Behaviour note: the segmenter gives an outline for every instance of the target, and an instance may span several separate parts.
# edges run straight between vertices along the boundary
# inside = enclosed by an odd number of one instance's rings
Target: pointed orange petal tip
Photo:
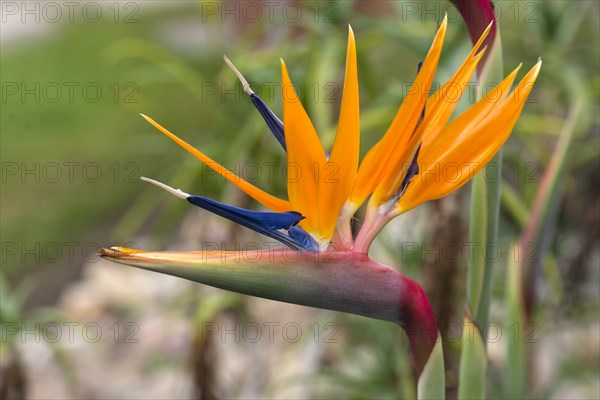
[[[140,117],[141,116],[148,122],[156,128],[161,131],[162,131],[163,127],[159,124],[152,118],[142,113],[140,113]]]
[[[447,28],[448,20],[447,14],[446,13],[436,32],[434,39],[434,43],[435,45],[436,40],[441,40],[443,43],[443,40],[445,36]],[[432,50],[434,46],[434,45],[431,46]]]
[[[427,99],[427,93],[431,86],[437,68],[445,37],[448,19],[446,14],[435,34],[433,41],[421,68],[403,101],[387,131],[379,142],[369,150],[360,165],[356,179],[349,199],[350,203],[359,207],[365,200],[386,177],[397,171],[396,166],[405,160],[406,146],[411,138],[411,134],[403,134],[407,132],[412,133],[417,124]]]
[[[356,46],[355,41],[355,36],[352,28],[349,24],[348,27],[348,47],[351,47],[354,51],[355,53],[355,46]]]
[[[335,179],[324,180],[319,189],[319,222],[321,238],[330,238],[339,224],[350,224],[350,220],[339,222],[338,218],[352,188],[356,175],[359,159],[360,135],[359,94],[358,75],[356,57],[356,46],[352,29],[349,24],[347,47],[346,64],[341,102],[335,139],[332,147],[330,156],[326,163],[324,170],[326,174],[335,171]]]
[[[287,67],[284,60],[281,57],[280,59],[280,63],[282,78],[282,85],[286,84],[287,82],[291,81]]]
[[[522,79],[518,86],[522,85],[521,84],[530,82],[533,83],[535,82],[538,76],[541,69],[542,63],[541,57],[537,62],[527,73]]]
[[[485,38],[489,33],[493,26],[495,22],[494,20],[491,20],[487,27],[485,29],[482,33],[480,39],[481,41],[481,38]]]
[[[486,52],[488,48],[487,44],[486,46],[485,46],[472,58],[477,58],[483,56]]]
[[[142,113],[139,114],[149,123],[158,130],[170,137],[170,135],[165,132],[167,130],[163,127],[152,118]]]
[[[151,118],[143,114],[139,114],[159,131],[175,142],[189,153],[229,181],[235,185],[241,190],[271,210],[278,212],[290,211],[290,205],[288,201],[280,199],[267,193],[238,176],[233,173],[206,155],[159,124]]]
[[[282,102],[285,103],[286,101],[297,102],[297,95],[294,88],[290,78],[288,70],[284,60],[280,57],[280,62],[282,78],[282,97],[283,95]],[[291,93],[288,94],[288,86],[292,86]]]

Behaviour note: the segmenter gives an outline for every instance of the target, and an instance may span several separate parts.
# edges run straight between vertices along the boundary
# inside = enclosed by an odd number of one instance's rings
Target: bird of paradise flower
[[[488,27],[453,76],[432,95],[428,96],[438,64],[447,28],[447,16],[439,26],[430,49],[412,85],[387,131],[359,163],[360,124],[359,115],[359,91],[354,32],[349,28],[345,77],[337,133],[330,153],[325,153],[317,134],[292,85],[285,63],[281,60],[283,116],[282,122],[251,89],[242,75],[229,60],[224,58],[242,82],[244,89],[287,154],[287,164],[298,172],[296,178],[287,180],[288,200],[275,197],[237,176],[147,116],[142,116],[157,129],[271,211],[252,211],[224,204],[208,198],[189,194],[148,178],[142,178],[193,204],[282,242],[288,247],[247,252],[242,256],[232,251],[150,252],[119,247],[101,250],[101,256],[113,261],[180,277],[236,292],[303,305],[351,313],[394,322],[406,329],[418,375],[424,370],[438,340],[437,325],[428,299],[421,287],[398,271],[368,259],[368,250],[374,238],[389,221],[426,201],[443,197],[461,187],[483,168],[509,137],[541,68],[541,61],[537,62],[511,92],[520,65],[486,95],[451,122],[451,115],[486,50],[482,45],[492,25]],[[366,217],[360,230],[354,238],[351,227],[352,217],[368,198]],[[450,163],[457,171],[454,179],[441,179],[440,172]],[[314,179],[315,167],[322,177],[335,170],[334,180]]]

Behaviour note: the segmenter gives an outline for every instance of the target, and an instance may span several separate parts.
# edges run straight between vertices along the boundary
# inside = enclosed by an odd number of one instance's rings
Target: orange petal
[[[429,97],[426,106],[426,113],[428,114],[435,111],[436,107],[442,104],[439,100],[445,97],[443,96],[449,97],[447,92],[451,86],[457,85],[466,69],[470,68],[470,63],[481,47],[492,27],[494,20],[487,27],[464,60],[462,65],[458,68],[454,75],[439,89],[437,90],[435,94]],[[485,51],[485,47],[483,51]],[[469,76],[473,74],[469,74]]]
[[[484,97],[465,111],[451,122],[440,132],[433,135],[427,135],[423,141],[423,151],[420,158],[427,157],[431,160],[437,158],[455,142],[461,142],[464,135],[468,134],[477,125],[493,115],[492,110],[501,105],[503,101],[507,98],[512,84],[521,66],[520,64],[518,67]]]
[[[283,212],[292,210],[290,203],[286,201],[271,195],[258,188],[236,175],[215,161],[172,133],[148,116],[141,114],[148,122],[191,154],[219,174],[235,185],[241,190],[271,210],[278,212]]]
[[[404,152],[399,152],[393,163],[391,172],[385,179],[380,182],[371,199],[373,205],[378,206],[391,198],[396,193],[404,179],[418,146],[422,139],[422,146],[426,148],[431,137],[435,137],[444,127],[450,118],[458,102],[466,90],[468,81],[473,74],[484,53],[482,51],[470,59],[466,60],[455,76],[442,87],[434,96],[440,96],[433,99],[431,109],[426,109],[425,116]]]
[[[318,236],[319,232],[319,188],[324,176],[324,167],[327,162],[324,151],[314,127],[300,101],[291,82],[285,63],[281,59],[282,79],[282,95],[284,124],[288,158],[288,180],[287,184],[289,201],[293,210],[301,213],[306,219],[302,221],[301,226],[311,234]]]
[[[470,113],[470,109],[465,111],[465,118],[460,118],[460,121],[456,121],[457,128],[462,123],[467,122],[469,128],[473,128],[482,123],[485,123],[487,119],[494,117],[494,110],[499,110],[501,105],[509,100],[509,94],[511,94],[511,88],[515,78],[522,66],[520,63],[504,80],[481,99],[478,103],[482,103]],[[470,129],[463,129],[461,134],[457,135],[453,141],[454,142],[462,140],[464,136]]]
[[[349,27],[345,78],[338,125],[335,139],[329,160],[325,165],[324,175],[321,181],[319,201],[319,217],[320,233],[323,238],[331,238],[341,210],[349,196],[357,172],[359,157],[360,127],[359,108],[359,94],[357,70],[355,40],[351,27]]]
[[[493,22],[491,22],[471,50],[461,65],[450,79],[427,100],[424,117],[410,141],[403,151],[395,153],[393,164],[387,177],[379,183],[371,198],[370,205],[378,206],[394,196],[404,179],[418,147],[422,139],[422,147],[426,147],[431,139],[437,136],[449,120],[461,97],[466,91],[468,82],[485,52],[486,48],[477,53],[482,45],[492,26]]]
[[[504,102],[491,111],[491,116],[476,126],[460,132],[461,141],[456,141],[441,154],[432,156],[428,150],[424,149],[420,164],[424,167],[419,174],[413,180],[398,205],[398,212],[405,212],[426,201],[443,197],[462,186],[486,165],[506,141],[518,119],[528,96],[539,73],[541,66],[541,59],[526,75]]]
[[[411,138],[427,98],[427,94],[431,85],[438,63],[447,27],[447,17],[445,17],[436,34],[433,43],[418,75],[406,96],[391,125],[379,143],[368,152],[360,166],[350,199],[351,203],[358,208],[373,191],[378,184],[388,175],[393,167],[390,159],[394,153],[404,152],[408,143]]]

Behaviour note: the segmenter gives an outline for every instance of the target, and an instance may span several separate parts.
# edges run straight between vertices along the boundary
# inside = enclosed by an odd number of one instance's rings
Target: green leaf
[[[574,103],[564,124],[562,130],[548,166],[537,190],[528,223],[522,237],[523,243],[534,242],[541,243],[545,225],[548,221],[550,211],[562,197],[559,193],[564,182],[563,178],[567,169],[567,162],[570,160],[569,155],[579,118],[583,109],[583,98],[577,98]]]
[[[518,224],[518,226],[522,228],[526,225],[529,213],[529,208],[523,199],[521,195],[512,186],[508,185],[504,185],[502,189],[501,194],[502,205]]]
[[[445,399],[445,378],[444,361],[441,337],[438,332],[438,340],[432,352],[418,381],[418,400]]]
[[[485,345],[481,334],[475,323],[467,316],[465,316],[463,329],[462,348],[459,373],[459,387],[458,398],[462,400],[473,399],[479,400],[485,398],[486,369],[487,365]]]
[[[486,263],[482,249],[487,240],[487,220],[488,216],[487,211],[487,186],[482,174],[478,174],[474,179],[471,196],[470,241],[471,244],[470,249],[467,277],[467,298],[470,309],[473,314],[477,313],[483,285],[484,281],[484,274]]]
[[[495,179],[485,180],[483,171],[474,179],[473,188],[475,192],[479,191],[476,185],[485,185],[486,205],[484,209],[471,209],[471,219],[481,220],[486,219],[486,237],[484,241],[479,238],[471,238],[472,242],[479,244],[480,248],[487,249],[486,243],[497,243],[500,205],[501,181],[501,169],[503,156],[502,148],[487,165],[494,165],[497,173],[492,175]],[[472,313],[480,327],[485,326],[488,321],[493,278],[494,258],[487,254],[487,251],[483,250],[481,255],[485,260],[480,297],[477,303],[477,310]],[[498,29],[495,41],[490,50],[489,57],[479,78],[480,90],[489,82],[499,82],[504,78],[502,51],[500,32]],[[479,92],[477,97],[481,98],[483,93]]]
[[[506,379],[505,398],[521,399],[525,398],[526,366],[524,341],[520,334],[523,330],[525,321],[524,314],[524,305],[522,289],[522,265],[519,261],[518,257],[510,257],[507,269],[506,292],[506,299],[507,311],[505,325],[506,332],[513,332],[512,336],[507,342]],[[521,254],[519,249],[520,243],[516,243],[508,254]]]

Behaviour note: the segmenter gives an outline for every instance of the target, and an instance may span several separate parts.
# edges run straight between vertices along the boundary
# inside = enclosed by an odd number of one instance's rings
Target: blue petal
[[[250,98],[255,107],[259,112],[263,118],[271,132],[276,139],[280,144],[285,152],[287,151],[286,142],[284,132],[284,127],[282,122],[266,104],[259,96],[254,93],[250,94]],[[326,158],[329,159],[329,153],[325,152]]]
[[[404,193],[409,184],[412,180],[419,172],[418,159],[417,161],[421,146],[420,144],[416,151],[410,166],[409,167],[401,185],[395,196],[396,199],[401,197]]]
[[[394,197],[394,199],[399,199],[404,193],[407,187],[414,177],[416,175],[419,173],[418,158],[421,146],[421,144],[417,149],[405,176],[399,188]],[[415,129],[413,133],[417,131],[417,129],[421,123],[425,115],[426,109],[426,105],[424,105],[422,112],[418,121]],[[417,74],[419,73],[422,67],[423,62],[421,61],[418,65],[417,70]]]
[[[295,235],[287,236],[278,230],[282,229],[290,230],[300,221],[305,218],[300,213],[292,211],[279,213],[275,212],[264,212],[248,210],[218,202],[208,198],[200,196],[191,195],[187,197],[188,202],[228,219],[262,234],[277,240],[296,250],[307,250],[314,251],[308,239]]]
[[[281,120],[274,114],[260,97],[253,92],[248,82],[241,73],[229,59],[224,55],[224,59],[227,64],[237,76],[244,89],[244,91],[250,98],[255,107],[261,115],[274,136],[286,152],[286,145],[283,124]]]
[[[284,129],[282,121],[272,112],[266,104],[259,96],[253,93],[249,96],[252,102],[263,118],[273,135],[280,144],[286,152],[286,145],[284,133]]]
[[[316,240],[309,234],[300,227],[298,226],[293,226],[289,231],[289,236],[296,240],[298,242],[302,244],[306,250],[311,251],[319,251],[319,246]]]

